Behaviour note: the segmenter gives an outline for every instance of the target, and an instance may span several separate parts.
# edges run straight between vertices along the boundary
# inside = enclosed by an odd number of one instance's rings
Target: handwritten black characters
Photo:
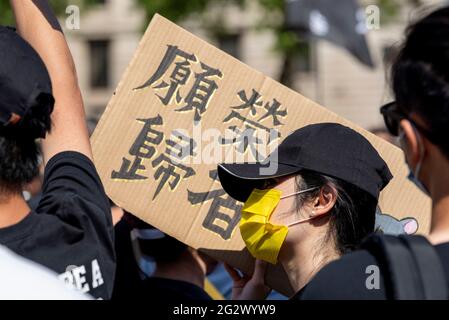
[[[223,78],[223,73],[219,70],[199,61],[195,55],[184,51],[180,49],[176,46],[168,45],[167,50],[160,64],[154,74],[143,84],[134,89],[141,90],[150,87],[158,92],[163,91],[163,94],[156,94],[164,105],[175,105],[180,107],[175,110],[178,112],[194,112],[194,121],[201,121],[203,115],[206,111],[209,104],[214,94],[219,87],[217,81]],[[191,84],[190,89],[185,92],[186,94],[184,99],[180,90],[189,84]],[[200,70],[192,75],[192,67],[199,63]]]
[[[156,147],[160,145],[164,140],[164,133],[154,128],[163,125],[163,119],[159,114],[157,117],[146,119],[140,119],[136,120],[144,125],[129,151],[129,155],[135,158],[131,160],[123,156],[121,167],[119,171],[112,171],[110,178],[130,181],[137,180],[145,180],[149,178],[145,175],[146,170],[144,160],[151,160],[151,165],[155,170],[154,177],[158,184],[155,192],[153,196],[154,201],[166,185],[173,191],[177,188],[182,179],[188,179],[196,174],[194,169],[181,163],[186,157],[195,155],[196,142],[190,138],[178,132],[174,132],[169,139],[165,140],[166,151],[157,156]]]
[[[225,240],[230,239],[234,230],[239,223],[242,206],[235,200],[228,195],[222,188],[206,192],[195,192],[188,190],[188,201],[193,205],[202,204],[210,201],[210,206],[202,225],[206,229],[215,233],[220,236]],[[213,181],[215,183],[219,184],[217,170],[213,170],[209,172],[209,176]]]

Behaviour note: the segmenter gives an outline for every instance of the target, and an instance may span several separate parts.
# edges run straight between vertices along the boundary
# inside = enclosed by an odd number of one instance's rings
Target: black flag
[[[286,21],[287,27],[312,36],[328,40],[335,44],[345,48],[361,62],[370,67],[374,67],[365,36],[367,29],[365,21],[365,15],[363,11],[359,6],[356,0],[286,0]]]

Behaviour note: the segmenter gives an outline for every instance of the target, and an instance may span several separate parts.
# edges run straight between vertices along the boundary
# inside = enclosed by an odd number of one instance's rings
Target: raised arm
[[[42,142],[44,159],[46,163],[52,156],[64,151],[77,151],[92,159],[92,154],[85,117],[83,102],[77,79],[74,63],[65,38],[58,22],[46,0],[9,0],[14,12],[18,33],[36,50],[43,60],[47,68],[51,78],[55,100],[55,105],[52,117],[52,130]]]

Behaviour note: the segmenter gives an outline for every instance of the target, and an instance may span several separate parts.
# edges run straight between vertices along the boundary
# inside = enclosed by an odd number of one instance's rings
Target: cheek
[[[275,209],[270,218],[270,222],[273,224],[284,225],[289,223],[294,219],[295,213],[295,205],[293,201],[289,199],[283,199],[285,200],[281,200]]]

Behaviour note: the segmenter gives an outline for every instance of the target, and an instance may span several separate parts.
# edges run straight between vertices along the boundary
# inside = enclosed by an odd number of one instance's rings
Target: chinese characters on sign
[[[235,200],[225,193],[227,192],[220,188],[207,192],[195,192],[188,190],[188,201],[193,205],[202,204],[211,201],[210,207],[202,224],[203,227],[217,234],[226,240],[230,239],[233,231],[237,225],[240,219],[240,214],[242,206]],[[209,173],[210,178],[217,184],[219,184],[217,170],[214,170]]]
[[[168,45],[164,58],[156,71],[145,83],[134,89],[139,90],[150,87],[157,91],[165,91],[165,95],[157,95],[164,105],[177,105],[181,107],[175,110],[178,112],[194,112],[194,121],[200,121],[218,87],[217,81],[224,77],[221,71],[198,61],[196,56],[183,51],[176,46]],[[186,96],[183,98],[180,91],[188,82],[192,78],[194,78],[193,83],[189,91],[186,92]],[[201,70],[192,76],[192,68],[194,64],[199,64]]]
[[[140,181],[149,179],[148,168],[152,167],[153,177],[157,184],[153,197],[154,201],[165,187],[174,192],[183,180],[196,176],[196,171],[185,162],[202,153],[197,149],[200,136],[192,138],[178,130],[173,131],[169,138],[163,129],[164,120],[160,114],[153,118],[141,118],[136,121],[143,126],[127,154],[122,160],[120,168],[112,171],[111,178],[115,180]],[[133,90],[141,90],[151,88],[164,106],[175,106],[174,112],[193,114],[193,120],[199,123],[210,104],[215,92],[219,89],[219,83],[223,78],[223,73],[219,70],[203,63],[193,54],[184,51],[176,46],[168,45],[164,56],[156,71],[146,82]],[[265,97],[254,88],[248,91],[241,90],[236,93],[236,103],[228,107],[230,112],[222,121],[227,127],[227,133],[213,142],[218,146],[233,146],[234,152],[244,154],[249,150],[256,160],[260,160],[260,147],[268,145],[280,138],[279,127],[284,125],[282,121],[287,117],[287,111],[277,99]],[[202,225],[206,229],[215,233],[225,240],[230,239],[240,219],[241,205],[225,193],[225,191],[217,186],[210,191],[202,192],[187,191],[187,200],[191,205],[208,204],[209,208]],[[209,176],[215,184],[219,185],[217,170],[211,170]],[[259,132],[269,136],[267,140],[260,139]]]
[[[124,156],[121,167],[119,171],[113,171],[111,175],[111,179],[132,180],[145,180],[149,178],[144,175],[146,168],[143,162],[145,160],[151,160],[151,166],[155,171],[154,176],[155,180],[159,182],[155,193],[153,197],[153,201],[159,195],[165,185],[168,185],[172,191],[176,189],[182,179],[188,179],[197,173],[191,168],[173,160],[173,156],[182,155],[183,158],[187,155],[193,156],[197,144],[192,139],[188,139],[183,135],[174,133],[170,139],[165,140],[165,152],[156,157],[156,147],[162,143],[164,138],[164,133],[154,128],[156,126],[163,126],[163,118],[159,114],[157,117],[148,119],[137,119],[144,125],[140,133],[131,147],[128,154],[135,159],[130,160]],[[173,141],[175,136],[177,141]]]
[[[244,153],[248,148],[255,157],[258,156],[258,146],[264,142],[257,137],[257,130],[263,130],[269,133],[269,137],[268,144],[281,136],[279,132],[261,124],[260,122],[271,117],[273,127],[283,126],[279,118],[285,118],[287,115],[287,110],[281,109],[281,103],[275,99],[271,102],[264,103],[261,96],[257,91],[253,89],[250,99],[243,90],[237,93],[242,104],[231,108],[231,113],[224,119],[224,123],[230,122],[234,119],[239,120],[239,123],[243,122],[245,126],[244,130],[239,129],[236,124],[228,127],[236,135],[232,138],[220,138],[220,144],[236,144],[235,148],[236,152]],[[241,205],[227,194],[222,188],[206,192],[194,192],[188,189],[188,201],[193,205],[201,204],[211,201],[208,211],[202,225],[204,228],[217,234],[225,240],[229,240],[240,219]],[[214,182],[218,182],[217,170],[210,171],[210,177]],[[236,110],[250,110],[247,118]],[[263,109],[264,113],[259,117],[259,109]],[[254,116],[255,120],[249,119]]]
[[[224,119],[223,123],[229,123],[236,119],[238,124],[244,123],[244,130],[240,129],[237,125],[231,125],[227,128],[235,134],[232,138],[221,138],[221,145],[232,144],[236,145],[236,151],[242,154],[249,150],[254,158],[259,161],[263,160],[259,152],[261,144],[269,144],[276,140],[281,136],[279,131],[272,129],[284,125],[279,119],[287,117],[287,110],[283,109],[279,101],[274,99],[265,103],[261,94],[253,88],[250,96],[243,90],[237,93],[242,104],[230,108],[233,109],[228,116]],[[269,137],[267,141],[262,141],[258,136],[259,131],[265,132]],[[260,123],[266,119],[272,119],[268,127]],[[248,109],[247,118],[241,113]]]

